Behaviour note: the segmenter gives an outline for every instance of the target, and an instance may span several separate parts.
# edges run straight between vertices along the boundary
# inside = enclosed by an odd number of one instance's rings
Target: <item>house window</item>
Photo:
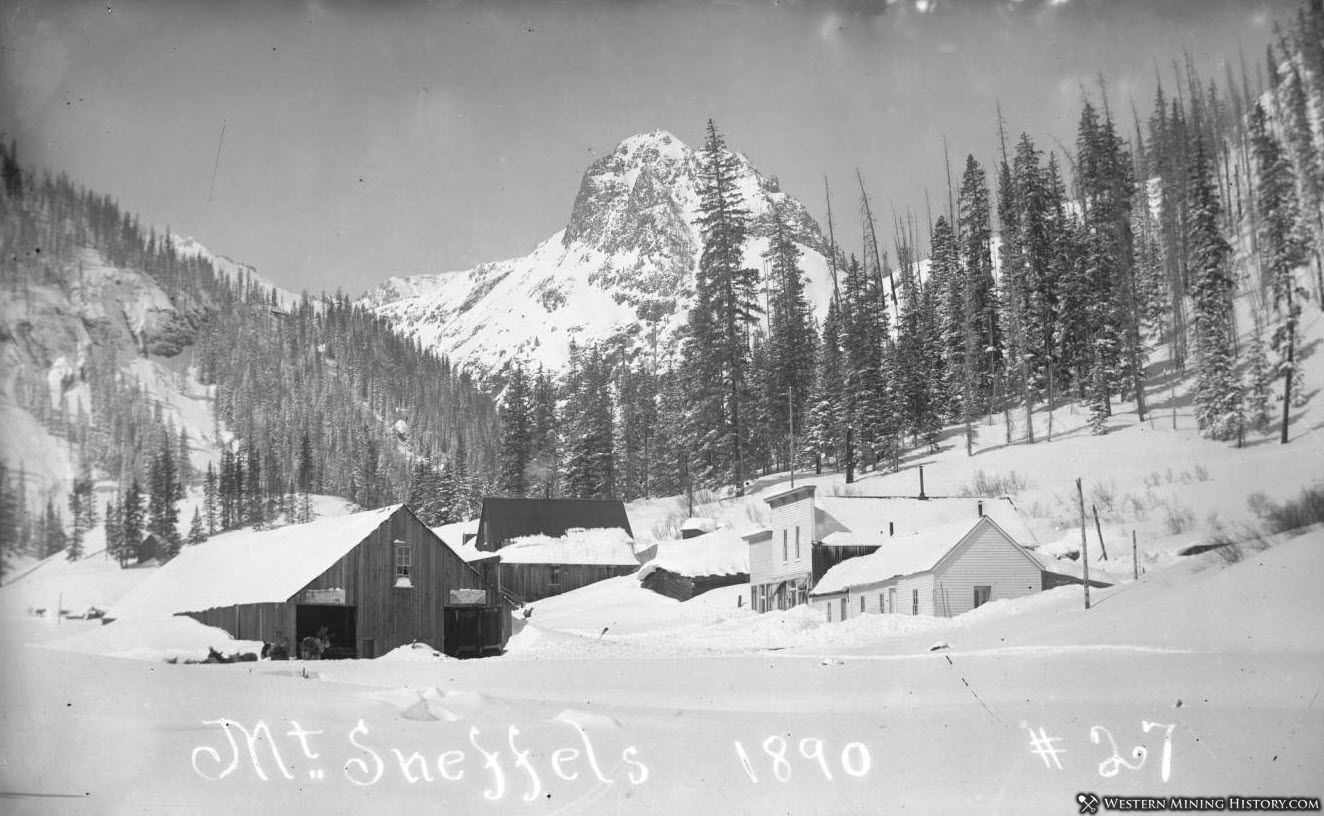
[[[841,620],[847,620],[848,613],[847,598],[843,597],[840,601],[841,607]]]
[[[919,599],[919,593],[917,589],[913,589],[912,592],[912,615],[918,615]]]
[[[896,589],[894,588],[889,588],[888,595],[888,612],[893,613],[896,611]]]
[[[783,561],[788,561],[788,531],[784,529],[783,532]]]
[[[797,559],[801,558],[801,545],[800,528],[797,526],[795,530],[795,555]]]
[[[859,599],[860,612],[863,613],[865,612],[866,598],[862,595]]]
[[[549,588],[554,592],[559,592],[561,585],[561,567],[558,565],[551,565],[549,568]]]
[[[829,602],[826,607],[827,617],[827,622],[832,622],[832,607]]]
[[[882,592],[879,592],[878,597],[878,610],[881,614],[885,611],[884,600],[884,596]]]
[[[407,588],[412,587],[411,577],[412,557],[412,550],[411,545],[405,542],[395,541],[395,579],[394,586],[400,588]]]
[[[991,598],[991,586],[974,586],[973,590],[974,598],[974,607],[976,608],[988,602]]]

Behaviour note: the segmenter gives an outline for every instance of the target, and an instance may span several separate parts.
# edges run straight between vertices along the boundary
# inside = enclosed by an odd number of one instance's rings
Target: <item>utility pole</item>
[[[794,489],[795,483],[795,445],[794,420],[793,389],[788,386],[788,426],[790,443],[788,453],[790,465],[790,487]]]
[[[1081,527],[1081,559],[1083,567],[1083,580],[1084,606],[1087,611],[1090,607],[1090,589],[1085,510],[1083,500],[1083,491],[1080,477],[1076,479]]]

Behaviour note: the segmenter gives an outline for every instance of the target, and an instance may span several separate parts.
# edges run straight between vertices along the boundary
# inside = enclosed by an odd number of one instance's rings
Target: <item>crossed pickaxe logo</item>
[[[1093,793],[1077,793],[1076,800],[1080,807],[1079,814],[1096,814],[1099,808],[1100,802],[1099,798]]]

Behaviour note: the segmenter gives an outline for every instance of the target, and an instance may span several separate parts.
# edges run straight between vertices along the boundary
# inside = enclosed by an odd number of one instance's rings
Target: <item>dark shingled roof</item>
[[[498,550],[513,538],[539,534],[555,537],[563,536],[570,529],[620,528],[633,536],[623,502],[618,500],[566,499],[537,499],[490,497],[484,499],[477,538],[475,544],[478,549],[488,551]]]

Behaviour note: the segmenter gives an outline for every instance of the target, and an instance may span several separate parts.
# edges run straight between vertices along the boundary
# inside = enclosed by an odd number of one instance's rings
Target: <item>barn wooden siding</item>
[[[217,608],[187,614],[203,623],[224,629],[239,639],[275,642],[279,634],[285,636],[295,649],[296,606],[304,601],[307,589],[345,589],[345,605],[356,607],[356,644],[360,657],[378,656],[398,646],[417,640],[444,649],[444,610],[449,604],[449,590],[461,588],[487,589],[486,607],[500,606],[495,586],[489,586],[496,572],[488,566],[489,580],[484,580],[483,568],[469,565],[447,547],[404,506],[341,558],[285,603],[266,603]],[[411,589],[395,588],[395,541],[411,544]]]
[[[611,565],[502,563],[500,569],[502,589],[526,603],[570,591],[609,578],[632,574],[638,571],[639,565]],[[553,566],[559,568],[559,582],[555,589],[551,583],[551,575]]]

